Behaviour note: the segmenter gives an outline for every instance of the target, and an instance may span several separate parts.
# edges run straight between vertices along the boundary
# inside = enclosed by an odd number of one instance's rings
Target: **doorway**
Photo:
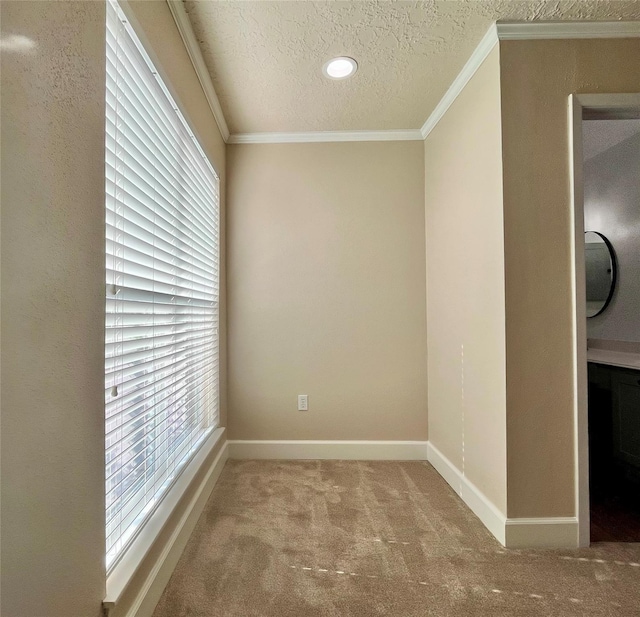
[[[640,363],[640,161],[640,94],[619,95],[571,95],[569,104],[572,163],[572,196],[575,233],[573,246],[574,265],[575,319],[574,325],[575,379],[576,507],[579,525],[579,545],[584,546],[597,541],[640,542]]]

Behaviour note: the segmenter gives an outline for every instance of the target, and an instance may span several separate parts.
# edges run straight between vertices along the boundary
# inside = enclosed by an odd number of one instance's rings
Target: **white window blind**
[[[204,439],[218,423],[219,209],[218,178],[118,5],[111,0],[107,3],[106,166],[106,317],[105,354],[106,460],[106,551],[108,568],[113,566]]]

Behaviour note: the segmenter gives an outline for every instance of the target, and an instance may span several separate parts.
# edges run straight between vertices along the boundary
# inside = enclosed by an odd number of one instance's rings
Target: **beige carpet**
[[[229,461],[158,605],[153,617],[319,617],[580,616],[640,616],[640,544],[598,544],[589,549],[570,551],[503,550],[429,464],[419,462],[287,461]]]

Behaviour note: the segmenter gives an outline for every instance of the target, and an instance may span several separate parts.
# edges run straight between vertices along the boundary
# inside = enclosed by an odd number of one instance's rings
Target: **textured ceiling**
[[[509,0],[343,1],[284,1],[186,0],[185,5],[201,48],[227,121],[232,133],[405,129],[420,128],[468,59],[492,22],[498,20],[601,20],[640,19],[640,2],[636,0]],[[333,82],[323,77],[321,70],[324,61],[339,55],[352,56],[359,62],[359,70],[352,79]]]
[[[623,119],[619,120],[589,120],[583,123],[583,147],[584,159],[588,160],[609,149],[621,142],[631,137],[640,133],[640,120],[636,119]]]

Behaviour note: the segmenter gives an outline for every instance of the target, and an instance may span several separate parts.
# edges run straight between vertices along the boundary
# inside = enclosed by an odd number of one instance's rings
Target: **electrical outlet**
[[[301,411],[308,411],[308,395],[298,395],[298,410]]]

